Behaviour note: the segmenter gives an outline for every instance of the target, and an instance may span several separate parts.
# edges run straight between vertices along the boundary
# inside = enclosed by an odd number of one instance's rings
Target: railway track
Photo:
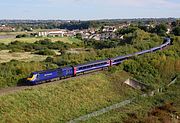
[[[23,90],[27,89],[34,88],[41,86],[42,86],[42,84],[34,86],[25,85],[13,87],[5,88],[0,90],[0,96],[8,94],[17,92]],[[59,83],[67,81],[71,79],[74,79],[85,76],[92,74],[95,74],[101,70],[105,70],[104,69],[109,67],[103,67],[105,68],[100,68],[95,70],[89,71],[91,72],[85,72],[84,74],[84,71],[81,75],[80,73],[81,76],[78,75],[74,77],[71,77],[60,80],[47,83],[43,83],[43,85],[47,85],[55,83],[53,84],[58,83]],[[141,54],[138,54],[139,55],[145,54],[150,52],[144,52],[147,51],[146,49],[145,51],[141,51],[141,53],[140,52],[137,52]],[[156,47],[157,50],[157,48],[159,49],[159,47]],[[165,48],[163,47],[161,48],[160,49],[161,49]],[[153,52],[155,52],[154,49]]]
[[[99,69],[99,70],[89,72],[84,74],[80,74],[80,75],[74,77],[70,77],[68,78],[55,81],[54,81],[47,83],[40,84],[35,86],[25,85],[21,85],[13,87],[4,88],[0,89],[0,96],[1,96],[14,93],[18,92],[23,90],[36,88],[38,87],[45,86],[49,85],[56,84],[68,81],[69,80],[76,79],[78,78],[87,76],[96,74],[103,71],[101,70],[103,69]]]

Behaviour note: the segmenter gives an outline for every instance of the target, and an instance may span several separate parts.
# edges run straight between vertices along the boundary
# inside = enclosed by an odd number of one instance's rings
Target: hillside
[[[122,83],[128,78],[132,78],[142,82],[149,86],[145,93],[165,86],[175,77],[180,76],[179,62],[180,64],[180,37],[175,37],[174,35],[172,45],[160,51],[154,53],[150,53],[140,56],[136,56],[129,60],[128,60],[117,66],[112,67],[107,70],[82,76],[59,82],[57,82],[31,87],[25,90],[21,90],[16,93],[7,94],[0,96],[0,121],[5,122],[21,123],[28,122],[66,122],[92,112],[134,97],[138,98],[136,101],[126,107],[119,109],[117,109],[102,115],[85,121],[86,122],[147,122],[151,120],[159,122],[164,121],[171,121],[171,115],[175,116],[179,116],[180,107],[179,106],[179,77],[176,83],[168,88],[164,91],[152,97],[138,97],[144,92],[134,89]],[[60,66],[77,64],[98,59],[113,57],[124,54],[134,53],[132,52],[150,48],[162,43],[161,37],[147,33],[140,30],[127,35],[128,39],[132,37],[131,44],[126,44],[121,47],[118,43],[116,48],[106,48],[107,45],[104,45],[105,48],[89,50],[78,54],[73,54],[65,53],[60,56],[54,56],[42,62],[22,62],[14,60],[0,65],[1,70],[0,75],[1,88],[12,86],[21,85],[30,72],[50,68],[57,68],[59,64]],[[83,47],[95,47],[100,45],[89,42]],[[37,46],[39,45],[45,47],[44,42],[34,44]],[[26,48],[25,45],[20,43],[21,49]],[[52,42],[47,41],[48,45],[52,45],[54,46]],[[13,45],[17,46],[18,43]],[[10,48],[8,45],[6,48]]]
[[[0,120],[4,122],[16,122],[20,123],[29,122],[64,122],[72,119],[84,114],[89,113],[98,109],[112,104],[134,96],[138,94],[139,92],[132,89],[127,86],[121,83],[130,76],[125,72],[117,72],[108,76],[108,72],[101,72],[93,75],[88,75],[80,78],[76,78],[62,83],[50,85],[44,85],[30,89],[18,92],[18,93],[2,96],[0,98],[0,111],[1,113]]]

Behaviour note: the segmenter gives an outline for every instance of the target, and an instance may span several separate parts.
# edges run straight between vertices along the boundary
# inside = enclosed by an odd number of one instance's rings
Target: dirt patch
[[[88,49],[80,48],[72,48],[68,50],[66,50],[66,53],[76,54],[90,52],[92,50],[94,49],[92,49],[88,48],[90,49],[86,48]]]

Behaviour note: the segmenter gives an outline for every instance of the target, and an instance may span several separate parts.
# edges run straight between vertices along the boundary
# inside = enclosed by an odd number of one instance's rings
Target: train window
[[[102,64],[100,63],[99,63],[98,66]]]

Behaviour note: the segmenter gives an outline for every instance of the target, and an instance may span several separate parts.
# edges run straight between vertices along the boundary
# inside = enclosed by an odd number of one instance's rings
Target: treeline
[[[9,24],[14,27],[15,27],[17,31],[32,31],[32,29],[58,29],[56,28],[65,29],[71,30],[80,29],[87,29],[91,27],[91,25],[89,21],[71,21],[69,22],[55,22],[39,23],[19,23]]]
[[[60,42],[62,41],[53,42],[49,39],[43,39],[45,40],[40,40],[33,43],[28,43],[16,41],[10,43],[6,45],[6,44],[1,43],[0,46],[0,50],[10,50],[10,52],[34,52],[38,53],[39,52],[35,52],[38,51],[45,51],[45,52],[49,50],[59,50],[60,52],[64,52],[66,50],[70,48],[74,48],[81,47],[83,46],[83,42],[82,44],[80,43],[76,44],[78,43],[71,43],[73,44],[66,43]],[[44,53],[40,52],[39,53],[39,54],[43,54]]]
[[[173,21],[173,22],[169,24],[170,23],[159,23],[161,24],[151,23],[149,21],[149,24],[139,23],[135,24],[131,24],[130,26],[126,28],[118,29],[116,33],[118,35],[122,35],[126,34],[131,33],[139,29],[146,31],[144,32],[155,33],[161,36],[168,36],[167,31],[170,34],[174,34],[176,36],[180,36],[180,20],[176,20],[178,21]]]
[[[60,41],[54,42],[53,42],[49,39],[45,39],[37,41],[33,43],[28,43],[16,41],[10,43],[6,45],[6,44],[1,43],[0,46],[0,50],[4,50],[7,49],[12,51],[10,52],[33,52],[41,50],[49,49],[49,50],[53,49],[54,50],[60,50],[60,52],[63,52],[71,48],[92,48],[96,50],[100,50],[104,49],[115,48],[122,46],[128,45],[132,45],[138,50],[148,49],[161,43],[162,43],[162,39],[158,36],[155,34],[151,34],[139,29],[135,29],[137,30],[134,30],[124,34],[124,38],[122,39],[118,39],[99,41],[93,40],[84,40],[83,42],[73,43],[72,44],[68,43],[64,43]]]
[[[124,70],[130,73],[138,80],[146,83],[147,84],[152,85],[157,88],[159,86],[166,85],[169,81],[170,83],[171,79],[178,75],[180,75],[180,38],[175,38],[173,44],[173,46],[168,47],[166,50],[160,51],[150,54],[146,54],[142,56],[138,57],[134,57],[133,59],[126,61],[122,64],[123,66],[123,70]]]
[[[138,30],[133,33],[131,33],[127,34],[123,40],[113,40],[101,41],[97,41],[93,40],[85,41],[84,46],[84,47],[90,49],[86,52],[81,52],[77,54],[65,53],[60,56],[54,57],[50,59],[49,57],[47,61],[51,61],[53,63],[64,66],[65,65],[71,65],[83,63],[90,61],[95,60],[105,59],[119,56],[124,55],[151,48],[159,45],[163,43],[163,39],[160,37],[154,34],[147,33],[141,30]]]
[[[84,41],[84,43],[85,47],[90,48],[98,49],[111,48],[115,48],[119,46],[129,45],[133,45],[139,50],[147,49],[157,45],[161,43],[163,43],[161,38],[155,34],[152,34],[139,29],[140,28],[133,27],[132,28],[122,29],[117,32],[117,36],[118,35],[124,34],[123,39],[119,39],[105,40],[101,41],[91,40]]]

